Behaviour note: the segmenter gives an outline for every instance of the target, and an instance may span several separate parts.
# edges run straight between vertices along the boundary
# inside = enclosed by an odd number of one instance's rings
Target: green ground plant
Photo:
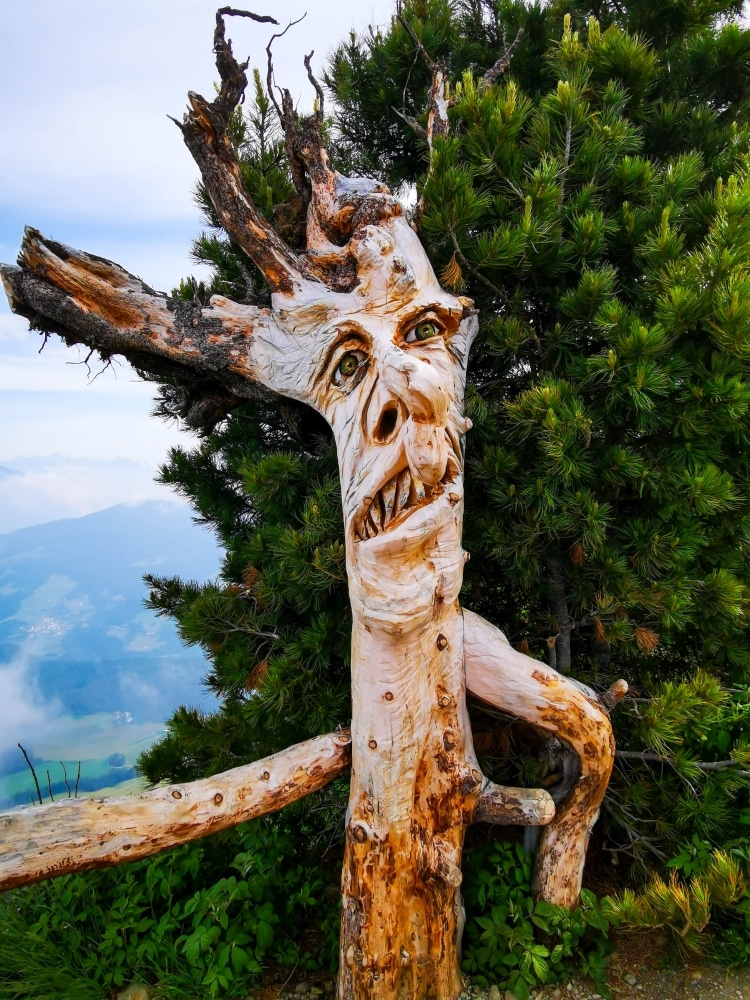
[[[605,978],[609,923],[592,891],[583,890],[580,907],[573,911],[542,901],[533,901],[531,893],[531,858],[519,843],[496,841],[471,851],[465,875],[464,896],[467,912],[463,954],[463,967],[479,985],[495,985],[511,990],[519,1000],[527,1000],[533,987],[556,981],[573,971],[591,975],[602,997],[610,997]]]
[[[4,895],[0,904],[0,997],[4,1000],[50,1000],[57,997],[99,1000],[135,980],[151,984],[159,997],[244,997],[268,963],[317,971],[336,967],[339,917],[335,893],[324,892],[336,876],[335,864],[327,871],[318,860],[299,858],[290,829],[267,819],[248,824],[227,835],[177,848],[146,860],[98,872],[66,876]]]

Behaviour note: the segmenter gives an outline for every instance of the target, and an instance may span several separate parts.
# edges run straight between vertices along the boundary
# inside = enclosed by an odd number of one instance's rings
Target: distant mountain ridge
[[[193,523],[188,508],[181,504],[150,501],[134,505],[119,505],[78,518],[67,518],[0,534],[0,806],[28,801],[23,762],[15,743],[22,742],[40,765],[53,761],[57,791],[64,788],[59,760],[75,761],[87,757],[114,762],[98,768],[96,780],[82,772],[87,784],[111,785],[132,776],[132,762],[138,751],[131,744],[145,745],[158,732],[164,719],[179,704],[208,705],[211,701],[200,683],[206,667],[201,651],[183,647],[172,624],[142,607],[147,591],[141,577],[146,571],[204,581],[217,575],[221,553],[209,532]]]
[[[0,534],[65,518],[78,518],[119,504],[124,497],[135,503],[165,499],[166,489],[154,481],[157,466],[124,458],[105,459],[77,458],[53,454],[44,456],[18,457],[0,460]]]

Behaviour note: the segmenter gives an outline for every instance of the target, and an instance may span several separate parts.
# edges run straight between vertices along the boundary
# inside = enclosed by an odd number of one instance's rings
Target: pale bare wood
[[[350,767],[350,734],[344,731],[320,736],[253,763],[202,780],[165,786],[142,794],[115,798],[69,799],[38,807],[29,807],[0,814],[0,891],[55,876],[109,866],[153,855],[161,850],[194,840],[278,810],[326,785]]]
[[[578,902],[587,844],[607,786],[614,760],[614,740],[608,712],[593,692],[511,647],[501,632],[476,614],[464,610],[464,648],[468,691],[477,697],[563,739],[573,748],[580,761],[580,776],[564,803],[558,806],[556,816],[542,833],[535,864],[534,889],[537,896],[562,906],[572,907]],[[613,689],[620,698],[628,688],[625,681],[618,681]]]
[[[516,788],[498,785],[490,781],[486,781],[480,795],[475,815],[475,820],[500,825],[543,826],[551,822],[555,815],[555,804],[550,794],[543,789]]]

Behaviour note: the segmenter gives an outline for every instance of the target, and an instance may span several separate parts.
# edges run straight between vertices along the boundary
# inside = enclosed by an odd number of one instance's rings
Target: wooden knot
[[[171,793],[172,797],[176,800],[178,800],[182,798],[182,794],[178,789],[174,789]]]
[[[223,801],[223,795],[220,793],[216,793],[213,798],[213,803],[217,806],[221,805]]]
[[[454,731],[449,729],[444,732],[443,737],[443,744],[446,750],[451,750],[455,748],[456,744],[456,735]]]
[[[449,501],[451,505],[456,505],[460,500],[460,496],[452,491],[449,495]]]
[[[451,698],[447,695],[442,695],[439,699],[439,704],[441,708],[446,708],[450,707],[451,703]]]
[[[368,742],[369,749],[376,750],[378,745],[376,740],[372,739]]]
[[[393,693],[390,691],[386,691],[383,696],[386,701],[392,701],[394,697]]]
[[[364,843],[367,839],[367,832],[363,826],[357,824],[352,831],[352,835],[355,840],[360,843]]]
[[[268,771],[264,771],[260,776],[262,781],[268,781],[270,778],[270,774]]]
[[[443,634],[439,634],[437,638],[436,644],[438,649],[442,650],[446,648],[448,644],[448,640]]]

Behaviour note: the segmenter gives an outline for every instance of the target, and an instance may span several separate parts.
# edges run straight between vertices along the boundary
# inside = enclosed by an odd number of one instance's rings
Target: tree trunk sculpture
[[[456,998],[461,988],[458,955],[462,924],[461,857],[465,830],[474,821],[545,826],[536,857],[535,893],[569,908],[578,900],[586,844],[610,775],[614,748],[606,706],[590,691],[510,647],[500,631],[458,604],[465,554],[461,546],[463,503],[463,441],[471,425],[462,413],[466,366],[478,319],[470,301],[442,290],[404,209],[383,185],[367,179],[342,177],[330,168],[322,136],[322,104],[312,117],[298,118],[285,91],[280,112],[293,179],[308,208],[306,251],[294,252],[276,233],[247,196],[228,136],[229,119],[245,91],[245,67],[234,60],[220,11],[214,41],[222,87],[212,104],[194,93],[181,128],[223,227],[261,270],[273,292],[270,310],[214,296],[208,306],[170,299],[108,261],[69,249],[28,229],[17,266],[1,269],[11,306],[38,328],[109,355],[122,354],[141,370],[179,380],[198,401],[187,419],[200,424],[207,406],[230,408],[264,388],[303,401],[323,415],[333,430],[338,451],[353,625],[352,658],[351,790],[346,822],[339,998]],[[478,767],[466,705],[466,691],[561,738],[580,760],[570,793],[559,805],[543,790],[502,788],[489,782]],[[71,804],[30,813],[23,830],[12,813],[0,818],[0,838],[17,837],[5,870],[12,884],[51,874],[33,856],[33,824],[61,820],[72,842]],[[305,743],[297,747],[284,792],[269,797],[268,810],[279,808],[299,774],[304,795],[327,767],[332,777],[341,770],[343,749],[323,755],[312,740],[305,769]],[[189,839],[205,820],[173,809],[186,787],[177,785],[163,796],[163,820],[150,802],[150,823],[178,830],[177,839]],[[63,851],[57,872],[126,860],[122,851],[104,852],[99,849]],[[441,78],[437,76],[428,129],[447,128]],[[112,819],[80,816],[92,843]],[[251,766],[257,782],[270,773],[261,762]],[[172,842],[153,834],[153,851]]]

